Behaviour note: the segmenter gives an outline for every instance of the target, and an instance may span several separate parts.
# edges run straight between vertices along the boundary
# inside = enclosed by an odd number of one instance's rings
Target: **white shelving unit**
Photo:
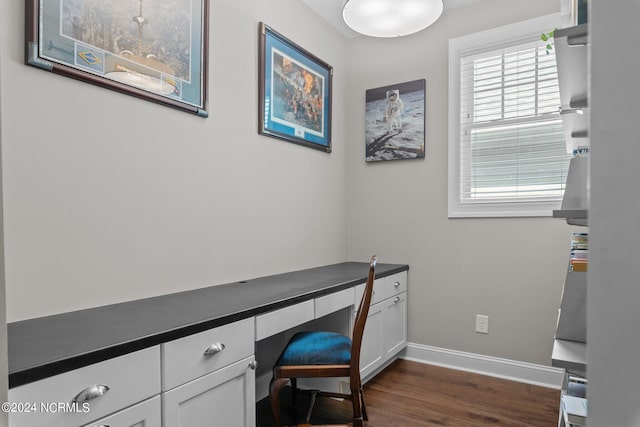
[[[556,30],[554,34],[561,103],[560,110],[564,128],[567,152],[574,154],[582,150],[587,151],[590,145],[589,134],[590,113],[589,107],[588,24]],[[584,423],[571,424],[565,409],[567,396],[574,395],[574,390],[579,387],[583,394],[577,398],[585,398],[584,392],[585,386],[581,383],[577,388],[572,376],[586,378],[586,301],[587,273],[567,271],[559,312],[552,357],[552,365],[566,370],[560,402],[558,426],[563,427],[583,424]],[[588,226],[588,212],[590,200],[590,188],[589,157],[578,155],[571,159],[561,209],[553,211],[553,217],[565,219],[569,225]]]
[[[561,209],[553,211],[553,217],[558,218],[565,218],[570,225],[588,226],[588,210],[590,198],[589,161],[589,157],[575,157],[570,160],[569,169],[565,187],[565,191]]]
[[[565,130],[565,140],[568,153],[573,153],[574,150],[585,147],[589,147],[589,132],[590,112],[588,98],[588,77],[587,54],[588,24],[582,24],[577,26],[556,30],[554,36],[554,46],[556,50],[556,58],[560,85],[561,113]]]

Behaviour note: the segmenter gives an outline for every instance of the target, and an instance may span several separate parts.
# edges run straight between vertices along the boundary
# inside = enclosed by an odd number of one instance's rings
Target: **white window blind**
[[[449,196],[456,198],[453,211],[450,199],[450,216],[509,216],[550,215],[553,209],[559,207],[563,194],[570,156],[566,153],[563,128],[559,113],[560,103],[556,64],[554,52],[547,53],[538,32],[535,39],[497,48],[492,42],[486,47],[457,55],[458,85],[457,129],[449,129],[457,134],[449,144],[456,144],[455,159],[450,159],[450,166],[456,169],[456,186]]]

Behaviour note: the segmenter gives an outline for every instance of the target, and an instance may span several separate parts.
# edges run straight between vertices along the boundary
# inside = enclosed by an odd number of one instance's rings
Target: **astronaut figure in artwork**
[[[399,94],[399,90],[395,89],[396,90],[387,90],[386,95],[387,102],[385,108],[384,114],[384,118],[387,123],[388,131],[396,130],[400,132],[402,131],[402,115],[404,108],[403,102],[400,98]]]

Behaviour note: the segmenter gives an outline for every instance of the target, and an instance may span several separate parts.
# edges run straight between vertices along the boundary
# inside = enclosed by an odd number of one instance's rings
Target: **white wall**
[[[446,12],[433,26],[422,32],[400,39],[357,38],[350,44],[349,125],[348,181],[349,187],[349,257],[359,259],[376,251],[382,261],[410,263],[409,341],[434,346],[541,364],[550,364],[552,344],[568,255],[571,228],[562,221],[550,218],[500,219],[447,219],[448,39],[560,11],[559,0],[536,1],[488,0],[467,7]],[[426,159],[366,164],[364,158],[364,90],[422,78],[426,78]],[[475,314],[490,315],[489,335],[475,334]]]
[[[205,119],[24,65],[24,2],[2,2],[2,130],[7,318],[12,321],[332,263],[346,260],[346,110],[346,50],[338,33],[298,0],[212,0],[210,28],[210,117]],[[328,154],[257,134],[258,21],[265,23],[334,66],[333,152]]]
[[[638,242],[640,238],[638,223],[640,208],[638,169],[640,146],[638,139],[638,118],[640,114],[640,59],[637,54],[640,37],[640,30],[637,24],[640,8],[640,2],[616,2],[615,8],[603,1],[594,1],[590,3],[591,67],[592,143],[591,151],[590,263],[587,300],[587,373],[589,377],[589,426],[640,426],[640,408],[638,404],[640,377],[638,358],[640,351],[640,285],[638,263]]]

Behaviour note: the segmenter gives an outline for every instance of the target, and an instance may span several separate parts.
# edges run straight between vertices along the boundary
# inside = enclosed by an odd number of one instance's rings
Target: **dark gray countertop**
[[[15,387],[165,342],[344,289],[366,281],[369,263],[347,262],[188,291],[27,320],[8,323],[9,387]],[[406,264],[378,264],[376,268],[376,278],[383,277],[410,269]]]

